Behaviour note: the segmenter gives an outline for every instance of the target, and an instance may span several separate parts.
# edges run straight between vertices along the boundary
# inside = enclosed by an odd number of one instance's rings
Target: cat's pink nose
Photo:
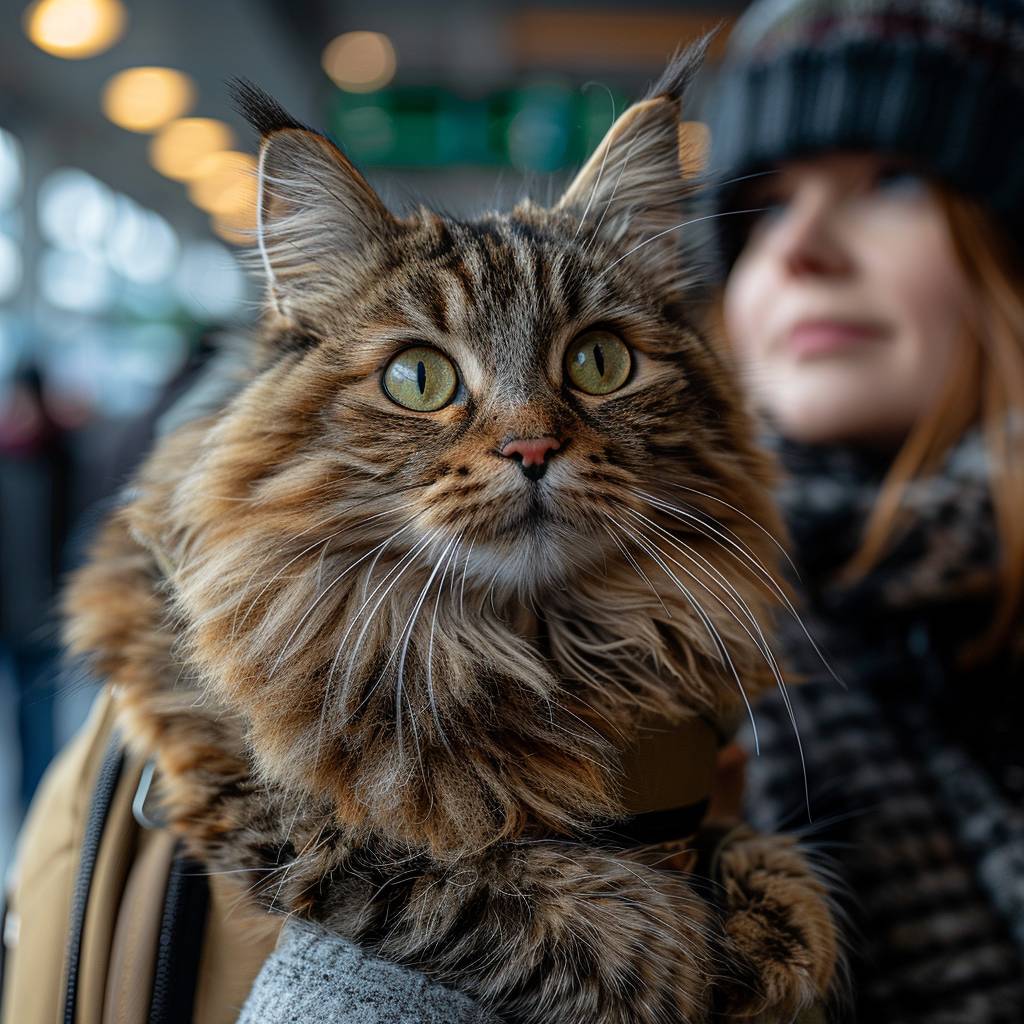
[[[540,465],[546,461],[549,452],[556,450],[560,447],[560,442],[553,437],[514,439],[501,449],[501,454],[506,457],[512,457],[519,456],[524,466]]]

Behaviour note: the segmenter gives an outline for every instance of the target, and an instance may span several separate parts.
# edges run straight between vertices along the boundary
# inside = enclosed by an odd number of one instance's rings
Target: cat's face
[[[392,542],[394,551],[409,551],[422,543],[426,559],[451,556],[461,570],[533,594],[603,559],[622,531],[623,505],[637,505],[636,490],[655,490],[660,474],[682,471],[690,454],[714,446],[727,400],[716,361],[702,339],[645,279],[642,251],[616,264],[620,251],[575,231],[580,218],[523,206],[516,214],[466,226],[423,214],[395,229],[396,239],[351,297],[344,295],[316,316],[317,342],[281,360],[279,388],[267,391],[263,411],[269,423],[291,419],[296,394],[316,394],[317,407],[293,459],[324,459],[346,486],[346,500],[368,498],[367,515],[402,508],[375,521],[381,541],[404,523],[412,524]],[[324,513],[335,496],[325,491]]]

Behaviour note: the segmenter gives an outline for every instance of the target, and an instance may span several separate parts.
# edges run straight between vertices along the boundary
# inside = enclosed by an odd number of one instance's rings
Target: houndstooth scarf
[[[940,472],[911,484],[905,497],[906,523],[885,559],[863,580],[848,586],[836,574],[855,551],[887,466],[869,453],[774,443],[787,475],[778,493],[794,544],[804,622],[847,689],[832,679],[796,621],[780,622],[778,635],[792,673],[807,681],[788,690],[803,749],[812,819],[809,825],[803,774],[793,724],[780,694],[755,709],[760,757],[751,757],[747,798],[750,821],[765,829],[798,827],[811,854],[831,859],[850,919],[855,1020],[893,1024],[1020,1024],[1024,1019],[1024,711],[1020,660],[1008,652],[977,670],[959,668],[958,653],[989,620],[998,558],[981,435],[971,433],[951,452]],[[742,740],[754,754],[754,733],[748,725]]]

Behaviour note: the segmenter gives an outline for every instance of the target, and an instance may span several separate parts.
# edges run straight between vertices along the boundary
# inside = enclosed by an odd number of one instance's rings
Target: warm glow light
[[[257,234],[255,217],[235,216],[222,216],[211,216],[209,222],[210,228],[216,236],[232,245],[241,247],[254,246],[257,241]]]
[[[211,228],[218,237],[236,246],[250,246],[255,244],[257,240],[256,207],[255,203],[249,207],[229,214],[222,214],[210,217]]]
[[[101,101],[104,114],[116,125],[134,132],[152,132],[186,113],[195,102],[195,89],[190,78],[181,72],[163,67],[138,67],[125,70],[113,76],[104,87]]]
[[[114,44],[124,32],[127,14],[120,0],[38,0],[26,9],[23,18],[24,28],[30,40],[43,51],[59,57],[73,59],[90,57],[102,52]]]
[[[383,34],[371,32],[358,31],[346,33],[335,38],[326,47],[322,56],[322,67],[336,85],[348,91],[362,93],[379,89],[392,80],[396,67],[396,55],[390,40]]]
[[[161,173],[170,178],[185,181],[195,177],[204,158],[213,153],[229,149],[233,141],[232,133],[225,124],[217,120],[201,118],[186,118],[173,121],[159,132],[151,142],[149,152],[152,165]]]
[[[226,151],[212,154],[204,158],[196,168],[196,173],[189,188],[189,197],[194,204],[210,213],[225,216],[241,213],[255,208],[257,193],[257,161],[252,155],[242,152]]]

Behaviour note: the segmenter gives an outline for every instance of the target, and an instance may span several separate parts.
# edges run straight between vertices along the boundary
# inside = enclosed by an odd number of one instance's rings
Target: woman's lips
[[[798,322],[786,335],[787,349],[798,358],[805,358],[832,353],[877,340],[883,336],[884,330],[881,325],[873,322],[819,319]]]

